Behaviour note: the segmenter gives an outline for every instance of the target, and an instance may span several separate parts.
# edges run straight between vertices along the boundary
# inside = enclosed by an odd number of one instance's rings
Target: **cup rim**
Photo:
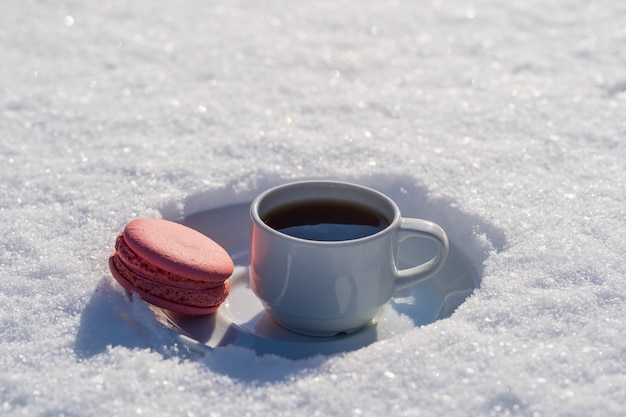
[[[270,188],[264,191],[254,198],[250,206],[250,216],[252,220],[257,226],[276,237],[296,243],[320,246],[330,246],[349,245],[379,238],[383,235],[390,233],[401,220],[401,216],[399,208],[395,202],[389,197],[383,193],[372,188],[358,184],[343,181],[329,180],[305,180],[281,184]],[[271,195],[291,188],[302,187],[350,188],[364,193],[371,194],[388,206],[392,215],[388,225],[383,229],[375,233],[360,238],[334,241],[325,241],[306,239],[295,237],[281,232],[269,226],[263,221],[259,212],[259,206]],[[277,203],[277,208],[281,205]]]

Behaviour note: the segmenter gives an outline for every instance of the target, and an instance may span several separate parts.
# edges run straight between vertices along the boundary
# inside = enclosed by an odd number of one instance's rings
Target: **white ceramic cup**
[[[444,262],[448,252],[448,239],[443,229],[435,223],[425,220],[401,217],[399,208],[389,197],[375,190],[350,183],[331,181],[303,181],[278,186],[261,193],[251,204],[250,282],[252,289],[272,318],[281,325],[295,332],[319,336],[333,336],[341,332],[351,333],[367,325],[390,299],[396,290],[415,284],[432,276]],[[326,241],[305,239],[291,236],[271,227],[265,220],[275,210],[296,204],[314,204],[321,201],[356,204],[364,210],[378,213],[386,219],[387,226],[376,233],[355,239]],[[410,237],[428,238],[436,243],[438,249],[436,255],[426,263],[405,269],[398,269],[398,254],[400,242]]]

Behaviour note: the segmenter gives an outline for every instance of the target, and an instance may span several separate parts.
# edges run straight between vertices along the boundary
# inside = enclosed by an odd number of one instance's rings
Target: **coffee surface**
[[[389,221],[380,213],[369,208],[355,203],[331,200],[318,200],[295,203],[283,206],[273,210],[263,217],[263,221],[274,229],[291,236],[303,239],[319,241],[337,241],[359,239],[376,233],[389,226]]]

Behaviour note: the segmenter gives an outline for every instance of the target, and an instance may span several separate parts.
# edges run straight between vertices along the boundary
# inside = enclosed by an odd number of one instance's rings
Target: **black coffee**
[[[303,239],[321,241],[337,241],[357,239],[377,233],[387,227],[390,222],[385,216],[371,209],[355,203],[330,200],[316,200],[296,203],[280,207],[268,213],[263,217],[263,221],[271,227],[285,234]]]

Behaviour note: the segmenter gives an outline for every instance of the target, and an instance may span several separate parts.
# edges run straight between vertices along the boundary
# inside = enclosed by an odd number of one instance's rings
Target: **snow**
[[[626,414],[626,250],[625,235],[626,179],[626,3],[604,0],[501,2],[321,1],[297,4],[279,1],[108,1],[104,2],[8,1],[0,6],[0,307],[0,413],[4,416],[243,416],[247,415],[462,416],[618,416]],[[134,217],[149,216],[179,220],[204,210],[247,201],[274,184],[310,178],[332,178],[373,186],[397,200],[404,213],[437,221],[477,267],[481,286],[450,316],[355,351],[299,360],[257,355],[247,348],[226,346],[202,356],[170,343],[169,332],[157,323],[142,300],[127,297],[108,272],[107,260],[117,233]]]

